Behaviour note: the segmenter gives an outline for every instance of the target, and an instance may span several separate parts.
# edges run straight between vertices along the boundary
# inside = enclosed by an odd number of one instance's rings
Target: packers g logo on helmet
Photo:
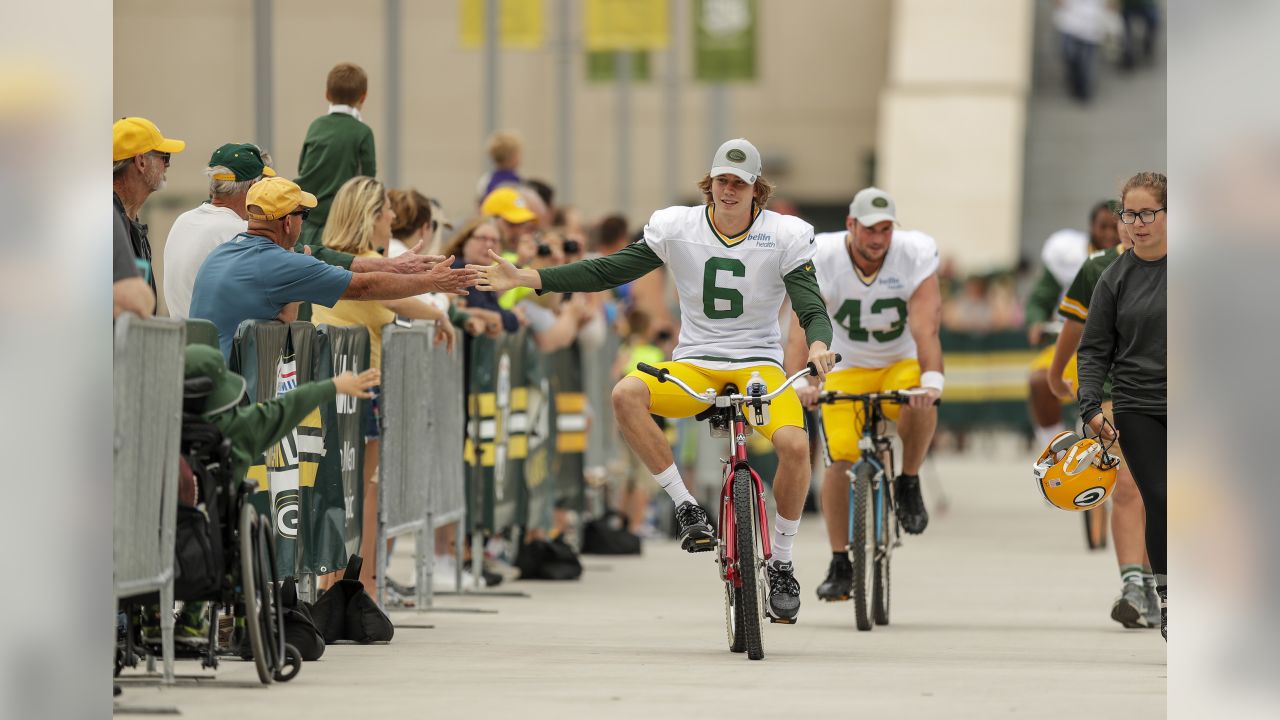
[[[1064,510],[1077,511],[1089,509],[1105,501],[1114,489],[1119,459],[1107,453],[1107,449],[1097,439],[1081,437],[1074,432],[1064,431],[1054,438],[1034,465],[1033,470],[1038,489],[1048,504]]]

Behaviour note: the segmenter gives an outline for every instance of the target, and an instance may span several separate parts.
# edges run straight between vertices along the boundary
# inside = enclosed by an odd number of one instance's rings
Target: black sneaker
[[[1159,599],[1160,615],[1160,630],[1163,639],[1167,642],[1167,586],[1157,586],[1157,594]]]
[[[794,567],[792,562],[775,562],[767,563],[767,572],[769,583],[769,614],[773,622],[791,624],[796,621],[800,605],[800,586],[794,575]]]
[[[928,525],[928,514],[922,497],[918,476],[899,475],[894,481],[894,499],[897,517],[903,528],[910,534],[921,534]]]
[[[710,525],[706,511],[695,503],[687,501],[680,504],[675,510],[676,519],[679,526],[679,537],[682,549],[688,552],[693,553],[713,550],[716,543],[713,529]]]
[[[817,596],[820,600],[829,601],[847,601],[850,596],[853,580],[853,570],[851,562],[847,556],[842,556],[831,561],[826,579],[817,588]]]

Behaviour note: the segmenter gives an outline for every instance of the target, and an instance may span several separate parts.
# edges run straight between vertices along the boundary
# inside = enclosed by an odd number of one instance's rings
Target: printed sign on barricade
[[[580,518],[584,508],[584,454],[587,438],[587,404],[584,384],[582,351],[576,343],[571,347],[556,353],[547,359],[551,390],[555,399],[552,419],[555,435],[553,459],[550,465],[550,472],[555,481],[555,501],[557,505],[578,512]]]
[[[350,555],[359,552],[373,562],[373,554],[359,547],[362,527],[364,490],[363,475],[367,401],[339,394],[336,403],[324,405],[325,436],[324,454],[312,484],[304,488],[303,507],[307,518],[302,566],[305,572],[321,574],[344,568]],[[347,371],[358,373],[370,367],[369,331],[364,326],[338,326],[322,325],[318,327],[319,345],[316,353],[328,361],[331,377]]]
[[[277,567],[280,578],[298,574],[301,549],[298,544],[303,522],[300,500],[301,487],[313,484],[323,452],[324,429],[321,410],[315,410],[251,467],[246,476],[257,483],[258,489],[252,500],[259,513],[271,517],[276,539]],[[308,323],[294,323],[288,326],[278,322],[244,321],[237,330],[231,355],[230,368],[246,377],[248,398],[254,403],[273,399],[318,376],[315,361],[316,330]],[[328,377],[322,368],[319,377]]]
[[[467,406],[468,414],[467,437],[464,454],[469,467],[467,495],[469,525],[491,530],[516,524],[523,496],[524,462],[528,452],[528,423],[529,391],[525,369],[525,348],[528,342],[525,330],[496,340],[483,336],[470,339],[467,363],[469,375]]]

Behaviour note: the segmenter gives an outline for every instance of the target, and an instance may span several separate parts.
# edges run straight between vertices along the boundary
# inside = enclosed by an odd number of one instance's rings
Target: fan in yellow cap
[[[185,148],[185,142],[177,139],[165,138],[155,124],[146,119],[138,117],[125,117],[113,124],[113,163],[153,151],[171,154],[182,152]]]
[[[273,221],[278,220],[292,213],[299,207],[304,208],[304,214],[310,209],[317,206],[317,198],[312,194],[304,191],[295,183],[287,179],[277,176],[267,177],[251,186],[246,197],[247,214],[250,219],[261,221]]]

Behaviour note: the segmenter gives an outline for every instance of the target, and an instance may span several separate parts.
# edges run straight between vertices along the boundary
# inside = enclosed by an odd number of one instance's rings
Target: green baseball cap
[[[260,149],[252,144],[231,144],[223,144],[213,152],[208,165],[210,167],[222,166],[232,171],[232,173],[221,173],[213,175],[214,179],[240,182],[255,179],[261,176],[271,177],[276,175],[275,171],[264,163]]]
[[[184,378],[203,377],[210,378],[214,383],[212,391],[206,399],[203,413],[206,417],[229,410],[237,406],[245,392],[247,383],[243,377],[230,371],[227,367],[221,352],[218,348],[202,344],[193,344],[186,347]]]

